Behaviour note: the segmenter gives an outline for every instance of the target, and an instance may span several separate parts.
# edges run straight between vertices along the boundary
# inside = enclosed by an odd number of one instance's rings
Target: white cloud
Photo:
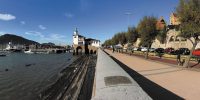
[[[45,30],[46,28],[46,27],[42,25],[38,25],[38,26],[41,30]]]
[[[0,13],[0,20],[7,21],[13,20],[17,18],[16,17],[10,14],[4,14]]]
[[[34,41],[37,41],[41,43],[45,43],[50,42],[57,44],[61,44],[59,43],[64,44],[66,44],[67,38],[65,35],[58,34],[54,34],[44,35],[40,32],[34,31],[29,31],[24,33],[27,35],[33,36],[37,38],[38,39]]]
[[[4,35],[6,33],[1,31],[0,30],[0,35]]]
[[[24,21],[20,21],[21,26],[22,25],[25,25],[27,23]]]
[[[68,18],[73,18],[75,16],[73,14],[69,13],[65,13],[65,16]]]
[[[24,33],[27,35],[36,36],[42,38],[44,38],[44,35],[42,33],[35,31],[29,31]]]
[[[56,34],[52,34],[51,33],[50,38],[55,39],[62,39],[66,37],[64,35]]]
[[[66,43],[67,37],[63,35],[59,34],[50,34],[49,36],[42,38],[42,41],[48,42],[52,42],[57,44],[62,43]]]

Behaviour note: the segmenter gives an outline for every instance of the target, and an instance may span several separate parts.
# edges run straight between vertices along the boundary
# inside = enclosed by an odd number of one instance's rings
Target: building
[[[180,22],[178,17],[176,13],[172,13],[170,16],[170,25],[180,25]]]
[[[172,13],[170,16],[170,25],[167,25],[167,28],[166,39],[165,43],[160,43],[160,41],[156,39],[154,41],[152,44],[152,48],[167,48],[171,47],[176,49],[181,48],[187,48],[191,49],[192,47],[192,43],[188,40],[184,38],[179,36],[180,32],[179,30],[180,24],[181,24],[177,15],[178,14]],[[200,43],[198,43],[196,47],[196,48],[200,48]],[[191,38],[192,40],[194,39],[192,38]]]
[[[164,43],[162,43],[157,39],[155,39],[151,46],[151,48],[168,48],[170,47],[175,49],[182,48],[186,48],[191,49],[193,45],[192,44],[190,40],[189,42],[189,40],[179,36],[180,32],[179,30],[180,24],[181,24],[177,15],[178,14],[172,13],[170,16],[170,25],[166,25],[166,24],[162,16],[158,21],[156,25],[157,29],[161,29],[165,27],[164,26],[165,24],[167,29],[166,38],[166,39]],[[139,47],[139,45],[141,40],[139,37],[136,42],[134,44],[135,47]],[[200,48],[200,42],[199,42],[196,47],[197,48],[195,49]],[[194,41],[192,37],[191,39],[193,41]]]
[[[21,51],[24,47],[24,45],[18,44],[14,44],[11,42],[9,42],[4,50],[9,51],[13,51],[16,52],[14,51],[18,52]]]
[[[73,37],[73,45],[84,45],[85,43],[85,39],[87,39],[83,36],[79,35],[77,28],[74,32]]]
[[[166,23],[163,17],[162,17],[157,21],[156,26],[157,30],[162,30],[166,28]]]
[[[79,34],[78,29],[76,28],[73,35],[73,45],[72,45],[74,49],[74,53],[75,51],[78,55],[78,52],[92,53],[94,52],[95,54],[97,50],[100,46],[101,45],[100,40],[89,38],[87,38]]]

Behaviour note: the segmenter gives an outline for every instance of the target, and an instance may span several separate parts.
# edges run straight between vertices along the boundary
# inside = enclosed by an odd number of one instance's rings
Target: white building
[[[76,27],[76,30],[74,31],[73,38],[73,45],[84,46],[86,44],[91,45],[89,46],[100,47],[100,40],[93,39],[91,38],[87,38],[81,35],[80,36]]]
[[[9,51],[12,50],[21,50],[25,47],[24,46],[19,44],[17,45],[12,44],[12,42],[9,42],[6,47],[5,50]]]
[[[79,34],[77,28],[74,32],[73,37],[73,45],[85,45],[85,37],[80,35]]]

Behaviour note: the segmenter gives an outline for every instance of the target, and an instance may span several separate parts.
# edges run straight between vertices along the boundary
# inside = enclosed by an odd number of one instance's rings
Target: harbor
[[[34,54],[58,54],[63,53],[70,52],[72,51],[71,49],[73,48],[67,47],[69,48],[62,46],[57,46],[53,44],[54,45],[50,44],[44,44],[38,45],[40,44],[34,45],[16,45],[12,44],[12,42],[7,43],[9,44],[5,44],[7,45],[3,47],[2,45],[0,52],[0,56],[5,56],[9,54],[10,53],[19,53]]]
[[[33,55],[22,53],[11,53],[6,57],[0,57],[0,99],[3,100],[14,100],[12,99],[19,100],[34,100],[38,98],[41,91],[42,91],[56,81],[59,77],[61,71],[69,65],[75,60],[77,59],[77,57],[73,57],[72,53],[54,54],[31,54]]]
[[[0,7],[0,96],[0,100],[199,100],[200,98],[200,77],[200,0],[120,0],[59,0],[55,1],[51,0],[16,0],[12,1],[6,0],[1,0]]]

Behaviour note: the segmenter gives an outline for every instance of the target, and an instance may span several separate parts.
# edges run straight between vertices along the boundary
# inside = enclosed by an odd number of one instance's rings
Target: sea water
[[[12,53],[5,57],[0,57],[0,100],[33,100],[38,99],[39,93],[43,90],[48,86],[55,82],[59,75],[59,72],[72,62],[72,55],[71,53],[59,54],[32,54],[16,53]]]

